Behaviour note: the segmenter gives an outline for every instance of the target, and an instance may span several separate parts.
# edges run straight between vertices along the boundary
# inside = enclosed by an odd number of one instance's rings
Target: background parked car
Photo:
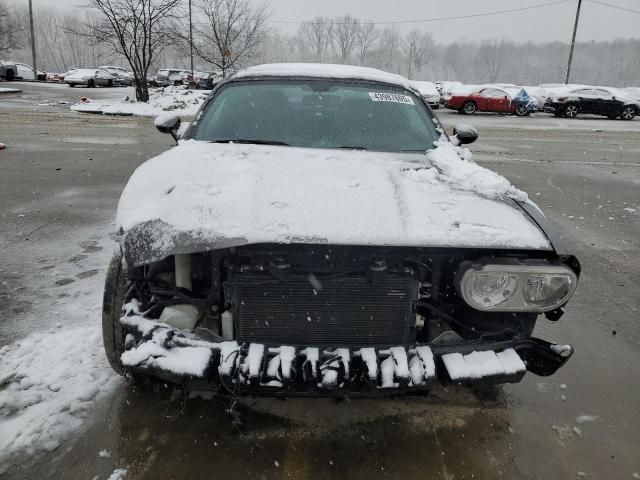
[[[626,96],[624,92],[612,88],[598,87],[582,87],[578,88],[558,89],[546,101],[544,111],[568,118],[575,118],[579,113],[601,115],[606,116],[611,119],[621,118],[625,120],[632,120],[635,116],[640,114],[640,102]]]
[[[539,110],[543,110],[546,101],[549,95],[549,91],[542,87],[527,86],[523,86],[528,95],[536,100],[537,104],[536,109]]]
[[[33,68],[27,64],[16,62],[0,62],[0,78],[3,78],[8,81],[17,80],[26,80],[30,81],[37,80],[46,80],[46,73],[41,71],[34,72]]]
[[[64,81],[66,77],[67,76],[73,73],[77,70],[76,68],[72,68],[67,71],[58,75],[60,82],[64,82]]]
[[[74,87],[78,85],[83,85],[92,88],[99,86],[106,86],[110,87],[114,85],[115,81],[115,76],[114,76],[104,69],[99,68],[95,69],[77,69],[71,73],[67,73],[64,80],[70,87]]]
[[[489,86],[470,93],[455,93],[446,101],[445,106],[465,114],[473,114],[479,111],[484,112],[513,113],[519,116],[527,115],[536,109],[537,102],[527,94],[526,90],[519,87],[510,87],[502,88],[495,86]]]
[[[29,65],[22,63],[16,63],[18,74],[17,78],[24,80],[42,80],[42,81],[46,80],[46,73],[39,70],[36,73],[33,68]]]
[[[435,83],[428,81],[413,81],[414,84],[420,93],[425,102],[429,104],[433,109],[438,109],[440,105],[441,99],[441,95],[436,86]]]
[[[1,78],[7,81],[12,81],[16,79],[17,73],[17,67],[14,63],[8,62],[0,62],[0,78]]]
[[[193,83],[195,88],[200,89],[205,89],[209,90],[214,88],[223,78],[221,72],[217,71],[209,71],[205,72],[195,72],[193,76]]]
[[[191,77],[191,73],[189,70],[179,69],[160,69],[156,75],[156,76],[151,79],[150,84],[154,86],[162,87],[172,85],[181,85],[185,83],[190,81]]]
[[[123,68],[115,66],[101,66],[97,68],[106,70],[109,73],[114,76],[114,86],[132,86],[134,79],[133,73],[130,72]]]

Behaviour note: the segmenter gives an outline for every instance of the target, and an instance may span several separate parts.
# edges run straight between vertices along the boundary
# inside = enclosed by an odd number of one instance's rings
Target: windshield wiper
[[[279,141],[266,140],[254,139],[219,139],[210,141],[210,143],[227,143],[248,144],[269,145],[288,146],[289,144]]]

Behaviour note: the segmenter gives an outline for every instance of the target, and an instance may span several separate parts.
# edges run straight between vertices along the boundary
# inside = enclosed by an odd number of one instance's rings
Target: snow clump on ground
[[[120,102],[97,101],[86,99],[71,106],[70,110],[85,113],[100,113],[108,115],[119,115],[153,117],[169,112],[184,116],[194,116],[210,92],[189,90],[182,86],[169,86],[150,90],[150,98],[148,103],[136,101],[128,96]]]

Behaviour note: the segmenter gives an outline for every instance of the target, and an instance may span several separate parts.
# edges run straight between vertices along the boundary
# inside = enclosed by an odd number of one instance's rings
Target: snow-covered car
[[[105,352],[114,370],[135,380],[156,379],[234,396],[242,393],[290,395],[380,395],[428,391],[434,383],[518,382],[527,370],[539,375],[551,375],[573,355],[572,346],[550,343],[531,336],[539,314],[558,321],[577,285],[581,265],[562,245],[535,204],[505,178],[474,163],[464,145],[478,138],[474,128],[459,124],[450,138],[410,80],[370,68],[313,64],[274,64],[247,68],[219,85],[187,128],[169,114],[156,118],[156,128],[177,138],[179,145],[139,166],[129,180],[119,201],[116,223],[120,249],[110,263],[105,286],[102,321]]]
[[[64,82],[64,80],[66,77],[66,76],[70,75],[76,71],[78,69],[74,68],[71,68],[65,72],[58,75],[59,80],[60,82]]]
[[[435,84],[435,83],[427,81],[414,81],[413,83],[418,90],[425,101],[427,103],[434,109],[438,109],[440,105],[441,99],[441,95]]]
[[[217,84],[223,80],[222,73],[219,71],[208,71],[204,72],[195,72],[193,76],[193,83],[196,89],[203,89],[210,90],[214,88]]]
[[[536,100],[536,110],[542,111],[549,95],[549,91],[543,87],[527,86],[522,87],[528,94],[528,95]]]
[[[97,67],[104,70],[114,76],[113,83],[114,86],[131,86],[134,81],[134,76],[132,72],[130,72],[123,68],[115,66],[101,66]]]
[[[456,110],[464,114],[471,115],[477,112],[511,113],[520,116],[525,116],[536,110],[537,105],[537,101],[528,95],[527,91],[519,87],[509,87],[487,86],[471,92],[454,93],[446,99],[444,104],[446,108]]]
[[[114,86],[116,77],[104,69],[100,68],[94,69],[76,69],[67,73],[64,77],[64,82],[71,87],[82,85],[90,88],[94,88],[98,86],[109,87]]]
[[[191,80],[191,73],[189,70],[179,69],[160,69],[155,76],[151,79],[150,84],[157,87],[163,87],[173,85],[175,86],[187,83]]]
[[[583,86],[578,88],[555,89],[552,94],[548,97],[544,106],[544,111],[559,117],[575,118],[579,114],[590,114],[606,116],[610,119],[622,118],[624,120],[633,120],[640,112],[640,101],[630,98],[623,91],[607,87],[593,87]]]

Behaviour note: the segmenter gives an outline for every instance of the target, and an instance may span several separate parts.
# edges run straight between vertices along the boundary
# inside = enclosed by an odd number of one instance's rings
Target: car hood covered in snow
[[[468,151],[444,142],[425,154],[390,153],[235,144],[217,144],[189,140],[140,166],[131,177],[119,202],[117,223],[128,261],[137,264],[158,260],[168,255],[259,243],[302,243],[360,245],[515,248],[520,249],[551,249],[548,239],[513,200],[528,201],[526,194],[516,189],[504,178],[472,162]]]

